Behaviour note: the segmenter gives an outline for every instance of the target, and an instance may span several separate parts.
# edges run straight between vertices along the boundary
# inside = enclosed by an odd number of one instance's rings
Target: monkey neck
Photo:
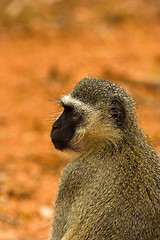
[[[101,161],[102,161],[106,162],[103,164],[109,165],[111,169],[112,167],[114,170],[114,168],[118,169],[118,166],[122,168],[127,169],[128,173],[130,172],[137,171],[137,169],[142,171],[145,173],[149,167],[153,172],[155,167],[156,168],[158,164],[158,157],[157,155],[148,142],[146,136],[137,125],[132,131],[128,131],[124,136],[124,137],[118,140],[118,142],[114,143],[113,142],[109,143],[105,143],[101,146],[98,146],[83,154],[80,158],[89,159],[89,161],[94,163],[95,164],[99,165]]]

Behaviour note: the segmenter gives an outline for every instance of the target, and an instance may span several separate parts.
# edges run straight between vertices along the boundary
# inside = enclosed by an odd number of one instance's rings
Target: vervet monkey
[[[55,202],[55,210],[51,236],[49,240],[156,240],[160,239],[160,169],[158,156],[148,142],[146,136],[138,126],[135,111],[135,106],[133,101],[123,89],[115,83],[105,80],[87,77],[78,83],[70,94],[62,97],[60,101],[64,109],[63,113],[53,125],[51,133],[52,142],[56,148],[60,150],[71,149],[80,153],[80,156],[72,160],[66,167],[63,172]]]

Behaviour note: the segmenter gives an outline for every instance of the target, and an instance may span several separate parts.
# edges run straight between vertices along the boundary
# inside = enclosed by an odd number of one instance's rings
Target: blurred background
[[[71,0],[0,0],[0,145],[1,149],[0,160],[0,240],[24,240],[33,239],[38,240],[47,239],[50,231],[52,214],[53,200],[56,193],[61,172],[71,157],[54,149],[49,138],[52,122],[61,110],[58,105],[57,100],[60,94],[69,93],[76,83],[86,75],[90,75],[112,80],[123,86],[136,101],[139,115],[140,125],[149,136],[154,147],[160,154],[160,0],[98,0],[83,0],[79,1]]]

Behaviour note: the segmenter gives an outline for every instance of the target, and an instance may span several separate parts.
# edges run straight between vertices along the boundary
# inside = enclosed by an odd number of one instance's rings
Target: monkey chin
[[[72,145],[68,144],[65,145],[59,142],[56,142],[52,140],[53,146],[54,144],[55,149],[59,150],[59,151],[68,153],[78,157],[78,156],[82,155],[82,151],[79,149],[74,148]]]
[[[56,141],[55,142],[52,138],[52,142],[54,146],[57,150],[63,151],[68,147],[63,144],[63,143]]]

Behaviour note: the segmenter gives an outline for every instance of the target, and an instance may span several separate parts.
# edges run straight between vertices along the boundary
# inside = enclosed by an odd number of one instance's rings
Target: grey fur
[[[55,203],[55,210],[51,237],[50,240],[150,240],[156,240],[160,239],[160,169],[158,156],[148,142],[145,135],[137,124],[134,102],[121,87],[114,83],[104,80],[92,78],[85,78],[76,85],[70,96],[88,107],[88,112],[83,112],[85,121],[78,127],[81,129],[86,127],[87,115],[89,112],[89,107],[98,112],[99,124],[96,118],[97,124],[99,126],[102,121],[102,128],[111,128],[113,134],[109,137],[104,135],[104,141],[99,141],[99,137],[85,149],[84,145],[91,141],[93,136],[97,136],[100,130],[98,127],[97,133],[92,135],[86,140],[80,138],[80,147],[79,151],[83,150],[81,156],[71,161],[64,170],[62,176]],[[120,101],[125,110],[125,119],[121,125],[117,126],[112,117],[111,106],[114,99]],[[74,138],[71,144],[74,150]],[[108,130],[103,129],[105,135]]]

